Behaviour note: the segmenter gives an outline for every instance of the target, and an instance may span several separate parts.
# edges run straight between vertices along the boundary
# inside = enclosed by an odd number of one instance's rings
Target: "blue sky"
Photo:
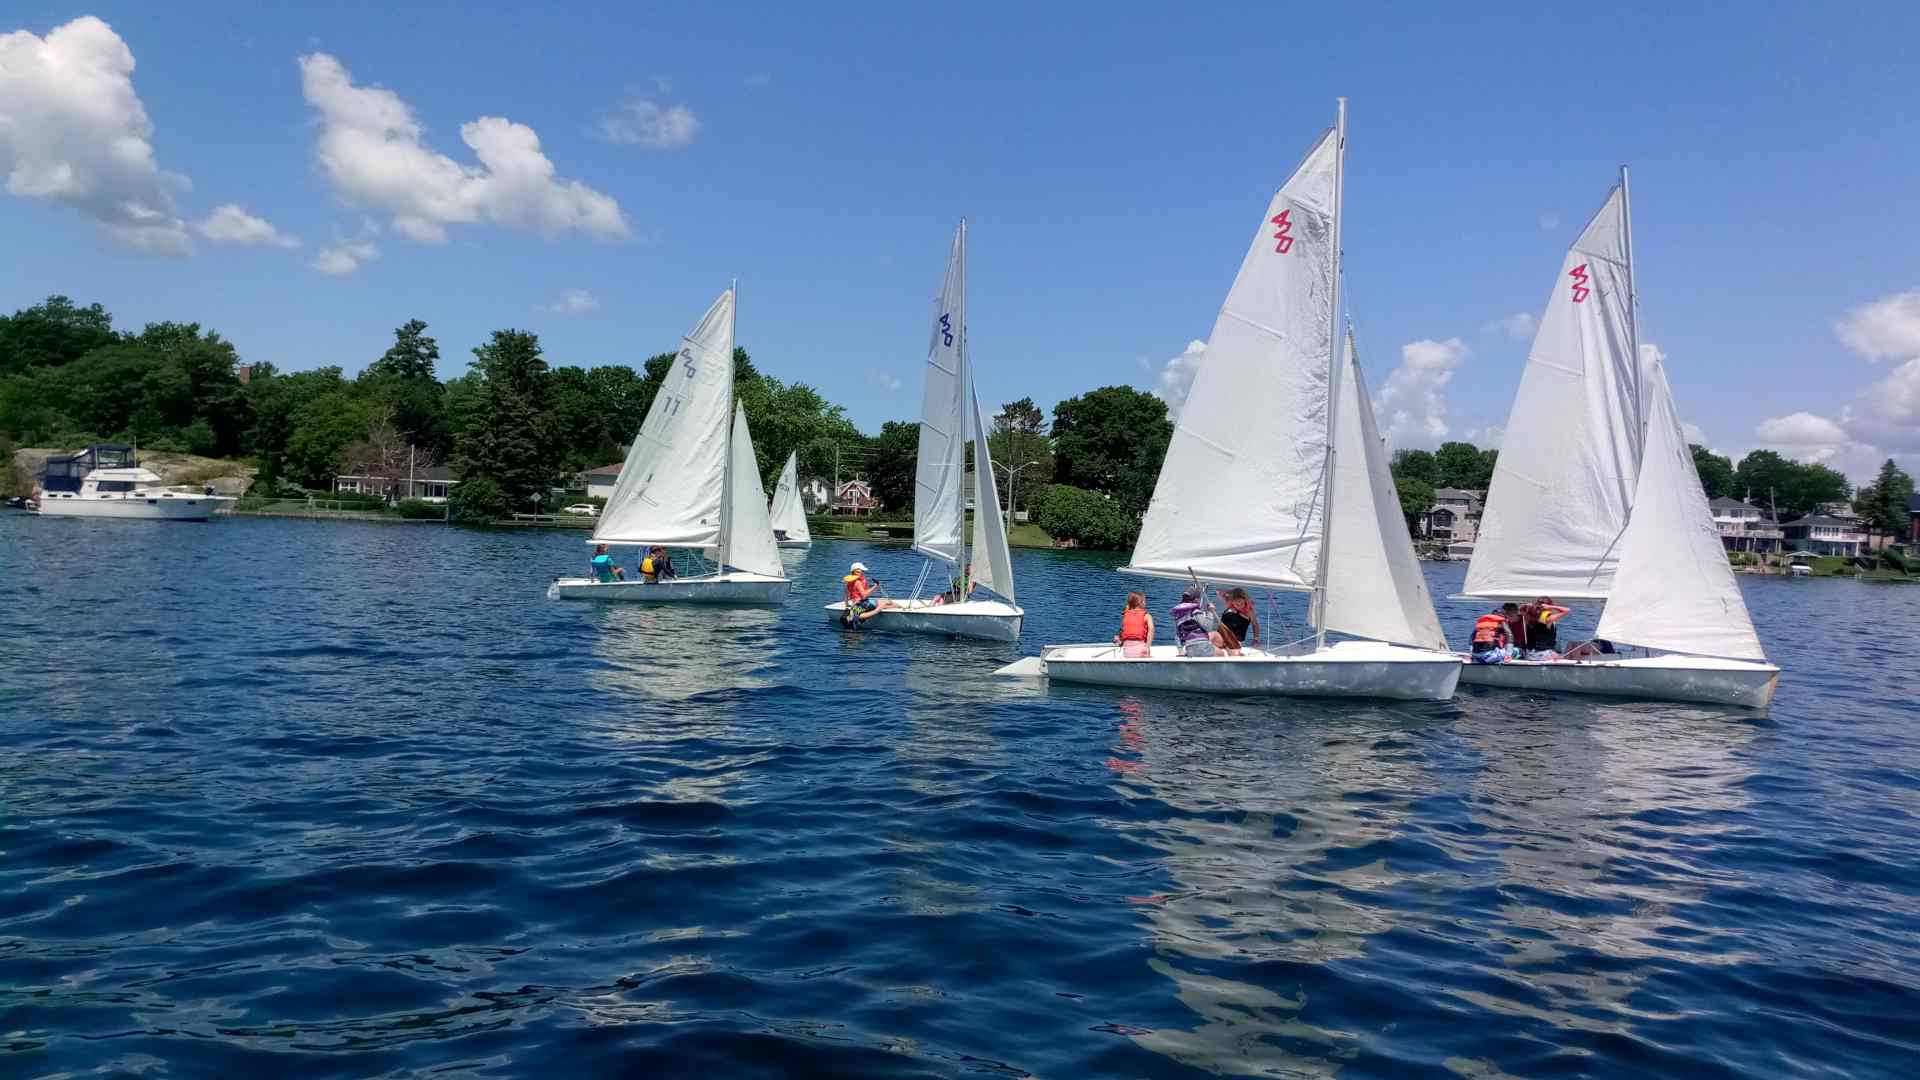
[[[197,319],[281,368],[362,367],[406,318],[429,321],[452,376],[491,328],[535,329],[555,364],[632,363],[672,345],[732,276],[741,279],[740,340],[770,374],[819,386],[867,429],[914,414],[928,308],[955,219],[971,219],[970,325],[983,401],[1055,400],[1112,381],[1156,388],[1166,363],[1207,333],[1265,201],[1332,116],[1335,95],[1351,98],[1346,230],[1348,292],[1370,378],[1407,416],[1395,436],[1411,446],[1503,425],[1528,341],[1502,320],[1539,314],[1564,249],[1625,162],[1632,165],[1644,339],[1664,350],[1682,412],[1719,449],[1775,446],[1862,474],[1890,451],[1920,460],[1920,96],[1911,76],[1920,5],[1748,6],[1694,14],[1687,5],[1523,5],[1504,10],[1263,4],[1232,7],[969,5],[938,10],[626,4],[582,11],[525,4],[70,4],[25,0],[0,16],[0,190],[0,308],[17,309],[55,291],[106,304],[125,327],[160,318]],[[143,165],[100,149],[139,127],[111,82],[84,87],[44,65],[48,33],[85,15],[112,27],[70,50],[92,56],[123,42],[153,161]],[[423,129],[400,149],[354,137],[384,107]],[[489,116],[488,143],[500,167],[482,181],[461,127]],[[90,188],[46,167],[69,158],[102,174]],[[528,128],[553,175],[534,172]],[[126,204],[155,211],[128,232]]]

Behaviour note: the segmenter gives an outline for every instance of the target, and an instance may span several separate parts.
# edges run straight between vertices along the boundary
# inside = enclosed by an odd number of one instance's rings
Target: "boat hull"
[[[207,521],[233,500],[226,497],[166,493],[133,497],[106,496],[62,498],[57,494],[42,495],[36,511],[42,516],[184,521]]]
[[[1303,655],[1274,655],[1250,649],[1241,657],[1182,657],[1175,646],[1156,646],[1149,658],[1125,658],[1118,647],[1110,645],[1047,646],[1040,656],[1002,669],[1002,675],[1039,675],[1056,681],[1142,689],[1159,689],[1222,694],[1444,700],[1451,698],[1460,675],[1458,658],[1448,654],[1374,642],[1343,642]]]
[[[1770,664],[1726,659],[1680,656],[1655,656],[1596,661],[1517,661],[1488,665],[1463,662],[1462,683],[1544,692],[1589,694],[1649,700],[1688,701],[1766,709],[1777,687],[1779,668]]]
[[[914,633],[1015,643],[1019,637],[1024,613],[1023,609],[998,601],[969,601],[955,604],[905,604],[882,608],[871,618],[860,621],[859,629]],[[844,627],[845,603],[828,604],[825,609],[832,625]]]
[[[810,540],[803,540],[781,539],[776,541],[777,547],[781,549],[805,549],[810,548],[811,544]]]
[[[740,572],[693,578],[677,578],[655,583],[640,581],[602,582],[585,578],[566,578],[555,580],[549,594],[558,599],[659,604],[666,603],[742,606],[778,606],[784,604],[791,587],[790,579]]]

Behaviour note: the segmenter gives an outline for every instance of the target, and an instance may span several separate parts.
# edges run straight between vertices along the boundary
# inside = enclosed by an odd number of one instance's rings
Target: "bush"
[[[440,520],[446,516],[448,510],[444,505],[433,503],[420,499],[407,499],[399,502],[395,508],[397,513],[403,518],[414,520]]]
[[[318,501],[337,503],[339,509],[352,510],[365,510],[380,511],[385,509],[387,503],[381,496],[343,491],[314,495]]]
[[[1138,535],[1139,521],[1115,502],[1099,494],[1070,486],[1054,484],[1045,487],[1027,504],[1032,523],[1057,539],[1070,539],[1087,548],[1118,550],[1130,547]]]
[[[218,448],[218,442],[214,432],[204,421],[198,421],[180,431],[180,441],[184,443],[188,453],[196,456],[209,457],[214,456]]]
[[[508,510],[505,496],[496,482],[487,476],[469,476],[451,490],[450,507],[452,520],[470,524],[486,524],[497,518],[506,516]]]

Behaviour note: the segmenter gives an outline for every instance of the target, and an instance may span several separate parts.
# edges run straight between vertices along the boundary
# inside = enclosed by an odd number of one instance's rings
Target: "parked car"
[[[583,503],[565,506],[560,513],[569,514],[593,516],[597,517],[599,509],[596,505]]]

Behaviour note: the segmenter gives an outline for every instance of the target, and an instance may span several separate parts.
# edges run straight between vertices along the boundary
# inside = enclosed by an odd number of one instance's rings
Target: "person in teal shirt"
[[[595,553],[590,563],[591,571],[594,578],[601,582],[611,582],[623,579],[623,572],[613,561],[608,553],[608,546],[604,543],[596,546]]]

